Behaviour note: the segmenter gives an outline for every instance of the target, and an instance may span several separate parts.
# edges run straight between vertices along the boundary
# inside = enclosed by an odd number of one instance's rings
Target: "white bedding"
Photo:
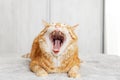
[[[104,55],[94,55],[88,56],[84,55],[84,57],[82,54],[81,59],[83,60],[83,64],[82,62],[80,70],[81,77],[74,79],[75,80],[120,80],[120,57],[116,56]],[[0,80],[71,80],[74,78],[68,78],[67,74],[66,73],[62,73],[50,74],[48,76],[44,77],[38,77],[33,73],[29,70],[29,61],[31,60],[27,59],[24,59],[19,56],[15,58],[10,57],[12,58],[4,57],[0,57]]]

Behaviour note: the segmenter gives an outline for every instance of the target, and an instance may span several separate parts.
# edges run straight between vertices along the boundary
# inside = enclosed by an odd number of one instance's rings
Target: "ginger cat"
[[[54,73],[65,72],[67,73],[69,77],[73,77],[74,78],[79,76],[79,73],[78,73],[80,65],[80,59],[78,57],[78,48],[77,41],[78,39],[75,33],[74,34],[74,29],[79,25],[71,26],[59,23],[54,23],[50,24],[44,21],[43,22],[43,23],[45,27],[35,39],[32,45],[31,54],[30,52],[30,57],[31,61],[29,66],[30,66],[31,71],[32,71],[38,76],[45,76],[49,74],[50,73]]]

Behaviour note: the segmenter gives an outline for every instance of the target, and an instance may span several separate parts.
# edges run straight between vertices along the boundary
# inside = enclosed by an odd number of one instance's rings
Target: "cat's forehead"
[[[62,23],[51,23],[50,25],[54,27],[68,27],[69,25]]]

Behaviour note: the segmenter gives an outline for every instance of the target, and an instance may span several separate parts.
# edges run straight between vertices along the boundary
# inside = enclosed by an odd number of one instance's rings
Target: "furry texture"
[[[61,72],[65,72],[69,74],[67,75],[70,77],[78,77],[78,75],[79,75],[77,71],[79,70],[80,64],[80,59],[78,57],[78,48],[77,41],[78,39],[75,33],[74,32],[74,28],[78,25],[76,25],[72,27],[68,25],[66,25],[59,23],[50,24],[44,21],[44,23],[43,21],[45,27],[40,33],[34,40],[33,42],[31,51],[30,56],[31,61],[30,63],[30,67],[31,71],[32,71],[38,76],[45,76],[49,74],[47,73],[53,73],[57,72],[57,73]],[[49,39],[49,34],[55,30],[56,30],[56,29],[60,31],[66,35],[66,40],[60,50],[59,53],[55,54],[52,50],[52,45]]]

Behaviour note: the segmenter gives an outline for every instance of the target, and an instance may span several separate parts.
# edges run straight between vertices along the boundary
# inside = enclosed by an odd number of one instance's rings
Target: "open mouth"
[[[65,41],[65,35],[60,31],[55,31],[57,30],[53,31],[50,35],[50,39],[52,43],[53,46],[52,47],[53,52],[56,54],[59,52],[61,47]]]

